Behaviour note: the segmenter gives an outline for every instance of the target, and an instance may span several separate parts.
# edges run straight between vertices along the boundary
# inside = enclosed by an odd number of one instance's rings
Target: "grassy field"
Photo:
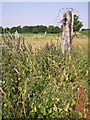
[[[51,120],[56,119],[63,119],[68,120],[75,119],[73,120],[85,119],[89,120],[90,118],[89,110],[88,93],[88,40],[87,36],[83,36],[82,34],[78,34],[73,40],[72,51],[72,58],[70,62],[68,58],[67,51],[64,56],[62,54],[60,46],[61,38],[58,38],[57,35],[50,35],[44,36],[44,34],[32,34],[34,35],[28,34],[23,34],[25,41],[22,45],[22,34],[21,37],[21,43],[17,42],[13,39],[3,38],[2,45],[2,85],[3,92],[2,103],[2,113],[3,119],[27,119],[29,118],[30,120],[35,119]]]
[[[49,44],[51,43],[51,39],[56,46],[57,44],[61,43],[61,33],[58,38],[58,34],[47,34],[47,36],[46,36],[43,34],[23,34],[23,35],[25,38],[26,45],[27,44],[31,44],[33,49],[34,50],[38,48],[40,48],[44,46],[45,46],[46,43],[50,43]],[[86,49],[88,49],[88,37],[82,34],[77,33],[77,37],[76,35],[73,40],[73,45],[77,46],[77,45],[82,47]],[[22,36],[22,34],[20,35]]]

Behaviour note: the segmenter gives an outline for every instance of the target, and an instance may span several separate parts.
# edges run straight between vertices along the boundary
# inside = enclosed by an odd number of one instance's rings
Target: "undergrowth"
[[[72,49],[72,57],[71,62],[68,58],[68,56],[66,52],[63,56],[61,51],[60,46],[56,46],[53,43],[49,44],[47,43],[43,48],[37,49],[35,53],[32,50],[32,46],[30,45],[25,45],[24,40],[22,45],[18,43],[16,44],[12,42],[14,40],[9,40],[5,39],[3,42],[2,47],[2,88],[4,92],[4,94],[2,102],[3,119],[8,119],[8,118],[12,119],[14,118],[35,119],[40,119],[40,118],[48,120],[49,119],[59,118],[63,118],[66,120],[73,119],[77,120],[82,118],[89,119],[88,94],[88,60],[87,51],[83,50],[80,46],[73,46]],[[82,91],[83,88],[82,96],[80,96],[80,90]],[[80,101],[82,98],[84,102],[80,103]],[[81,109],[83,105],[83,110],[81,110]]]

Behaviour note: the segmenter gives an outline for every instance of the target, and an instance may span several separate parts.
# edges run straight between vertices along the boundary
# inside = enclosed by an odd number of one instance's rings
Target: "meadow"
[[[45,44],[49,43],[50,45],[51,41],[52,40],[55,45],[57,45],[61,43],[61,35],[60,33],[58,37],[58,34],[47,34],[46,36],[43,34],[22,34],[20,35],[25,37],[25,43],[27,44],[31,44],[32,45],[32,49],[34,50],[38,48],[44,47],[45,45]],[[84,34],[77,33],[73,41],[73,45],[76,46],[77,46],[77,45],[82,47],[86,49],[88,49],[88,35],[84,35]]]
[[[55,34],[44,36],[44,34],[21,34],[21,39],[18,43],[15,39],[10,39],[7,35],[3,37],[2,38],[2,80],[1,82],[3,91],[2,102],[2,115],[3,119],[12,119],[10,120],[17,119],[31,119],[29,120],[35,119],[50,120],[57,119],[74,120],[85,119],[89,120],[90,118],[90,107],[88,97],[88,36],[86,35],[81,34],[77,34],[73,40],[72,49],[72,58],[70,61],[68,58],[67,52],[63,55],[60,47],[61,37],[59,37]],[[23,42],[22,40],[22,36],[24,36]]]

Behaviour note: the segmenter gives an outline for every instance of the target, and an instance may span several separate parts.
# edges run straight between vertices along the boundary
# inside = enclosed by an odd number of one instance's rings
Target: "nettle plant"
[[[43,48],[37,49],[34,53],[32,50],[32,46],[30,45],[26,45],[25,42],[24,38],[16,43],[14,39],[12,39],[4,38],[2,48],[2,75],[3,73],[2,80],[2,88],[4,92],[4,96],[2,102],[2,108],[3,114],[2,112],[3,119],[6,118],[4,119],[11,118],[9,119],[18,118],[26,118],[37,119],[41,118],[50,119],[57,118],[72,119],[89,118],[89,114],[88,99],[88,87],[87,83],[88,79],[88,62],[87,51],[86,51],[81,48],[77,46],[73,46],[72,49],[72,57],[71,61],[69,61],[67,53],[66,52],[63,56],[59,44],[55,45],[51,40],[50,44],[47,43]],[[80,85],[77,84],[80,83]]]

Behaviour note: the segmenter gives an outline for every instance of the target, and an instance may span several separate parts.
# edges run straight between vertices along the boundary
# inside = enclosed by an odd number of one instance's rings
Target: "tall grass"
[[[56,118],[72,119],[72,118],[76,120],[84,118],[88,118],[89,120],[88,98],[88,58],[87,51],[83,50],[82,48],[77,46],[73,46],[72,51],[72,57],[71,61],[69,61],[67,53],[64,54],[66,55],[62,55],[59,43],[57,47],[54,43],[47,44],[43,47],[39,49],[35,52],[32,51],[32,45],[20,44],[17,50],[17,44],[13,43],[13,40],[9,40],[5,39],[3,42],[2,51],[2,75],[3,73],[2,82],[2,88],[4,92],[4,97],[2,102],[3,106],[2,108],[3,112],[2,117],[3,115],[3,119],[9,119],[7,118],[13,119],[17,118],[16,119],[20,118],[25,119],[27,118],[32,119],[37,119],[41,118],[46,120]],[[84,100],[85,101],[81,104],[83,105],[84,103],[84,112],[77,110],[78,105],[77,100],[82,98],[78,97],[80,88],[83,88]],[[83,106],[79,106],[81,110],[81,108]]]

